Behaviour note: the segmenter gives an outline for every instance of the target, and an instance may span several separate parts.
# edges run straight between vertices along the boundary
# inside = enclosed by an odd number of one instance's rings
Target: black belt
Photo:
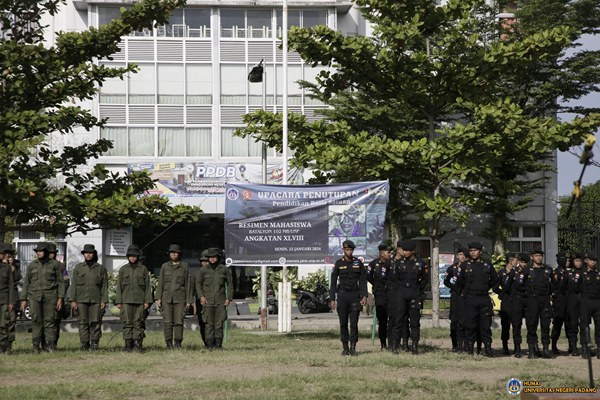
[[[479,291],[469,290],[467,293],[467,294],[477,296],[485,296],[489,294],[489,292],[487,291]]]
[[[339,291],[342,292],[357,292],[359,291],[359,287],[358,286],[344,285],[345,286],[340,286]]]
[[[549,292],[545,291],[540,291],[542,292],[533,292],[531,293],[535,296],[549,296]]]
[[[400,283],[397,285],[401,288],[405,288],[416,289],[417,287],[417,285],[407,282],[403,282],[405,283]]]

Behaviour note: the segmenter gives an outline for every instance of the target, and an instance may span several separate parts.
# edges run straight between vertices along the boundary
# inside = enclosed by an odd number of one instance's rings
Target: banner
[[[451,298],[450,288],[446,287],[444,283],[447,268],[453,264],[454,260],[454,254],[439,254],[439,280],[440,298]]]
[[[217,196],[221,197],[225,195],[225,186],[226,182],[237,183],[262,183],[262,164],[239,163],[189,162],[187,163],[146,163],[128,164],[128,172],[148,170],[153,179],[157,179],[155,188],[148,191],[148,194],[157,194],[176,197],[194,197]],[[267,165],[267,183],[281,185],[283,172],[281,165]],[[290,168],[288,172],[288,182],[293,185],[299,185],[303,183],[301,171],[295,168]]]
[[[356,246],[353,255],[367,263],[379,256],[378,246],[383,239],[384,227],[389,188],[388,181],[302,186],[276,186],[257,184],[243,184],[227,183],[226,188],[225,223],[225,251],[226,263],[230,265],[264,265],[275,266],[330,265],[343,256],[342,245],[345,240],[352,240]]]

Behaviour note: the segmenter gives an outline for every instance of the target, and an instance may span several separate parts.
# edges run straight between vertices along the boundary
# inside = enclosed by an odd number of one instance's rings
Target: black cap
[[[468,245],[467,245],[469,249],[476,249],[481,250],[483,249],[483,245],[479,242],[470,242],[472,243],[468,243]]]
[[[583,258],[582,253],[576,252],[578,253],[572,253],[571,256],[572,259],[581,259]]]
[[[540,248],[532,248],[530,251],[531,254],[540,254],[544,255],[545,254],[543,250]]]
[[[50,252],[50,250],[49,243],[45,242],[38,242],[37,246],[32,250],[35,251],[45,251]]]
[[[0,243],[0,253],[11,252],[9,253],[14,253],[15,250],[13,248],[11,244],[12,243]]]
[[[350,240],[347,240],[343,242],[342,247],[345,248],[350,248],[355,249],[356,247],[354,243]]]
[[[171,244],[167,252],[167,254],[168,254],[172,252],[178,253],[182,253],[182,251],[179,245],[175,244]]]
[[[405,249],[404,248],[404,242],[406,241],[402,240],[399,240],[397,243],[396,247],[399,248]]]
[[[464,256],[467,257],[469,256],[469,249],[463,246],[459,246],[456,251],[458,253],[463,253]]]
[[[49,253],[58,253],[57,247],[55,243],[50,242],[48,243]]]
[[[510,252],[505,255],[506,261],[507,263],[511,258],[515,258],[516,257],[516,253],[512,252]]]
[[[381,251],[392,251],[392,247],[388,245],[382,244],[378,246],[378,250]]]
[[[140,256],[141,254],[141,252],[138,246],[136,245],[131,245],[127,248],[126,255],[129,256]]]
[[[517,255],[517,259],[526,263],[530,262],[530,256],[526,253],[518,253]]]
[[[416,249],[416,245],[417,245],[416,241],[412,240],[406,240],[404,241],[403,242],[403,250],[409,251],[413,251],[413,253]]]
[[[597,252],[591,251],[587,251],[585,254],[585,258],[588,258],[595,261],[598,261],[598,257],[596,253]]]
[[[208,252],[208,250],[204,250],[201,254],[201,256],[198,260],[202,262],[203,261],[209,261],[207,256]]]
[[[81,254],[88,253],[92,253],[97,254],[97,252],[94,245],[92,244],[85,244],[83,249],[81,252]]]
[[[221,252],[219,248],[209,248],[207,251],[207,257],[221,257]]]

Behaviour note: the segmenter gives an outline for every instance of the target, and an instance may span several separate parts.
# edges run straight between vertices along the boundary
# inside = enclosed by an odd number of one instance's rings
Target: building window
[[[212,104],[212,64],[186,64],[186,103],[192,105],[208,105]]]
[[[220,10],[221,30],[221,38],[242,38],[259,39],[272,37],[272,12],[269,10]]]
[[[100,103],[109,104],[126,104],[126,79],[114,78],[108,78],[101,85],[99,99]],[[109,68],[125,68],[125,63],[104,63],[100,64]]]
[[[184,75],[183,64],[157,64],[158,80],[158,104],[184,104]]]
[[[236,129],[237,128],[221,128],[221,155],[225,157],[260,157],[262,153],[262,146],[261,142],[256,142],[248,137],[244,138],[238,137],[233,135]]]
[[[129,88],[129,104],[155,104],[155,68],[154,64],[137,64],[138,68],[138,72],[129,74],[128,76]]]
[[[514,227],[514,229],[508,244],[509,250],[511,252],[520,252],[529,253],[532,248],[542,248],[543,236],[543,230],[541,226],[522,226],[520,227]]]
[[[292,25],[301,28],[308,28],[320,25],[327,25],[327,18],[328,14],[327,10],[288,10],[288,30]],[[277,36],[281,37],[283,33],[282,27],[283,23],[283,16],[281,10],[277,10],[276,14],[277,24]]]
[[[212,153],[212,129],[208,127],[158,127],[158,156],[165,157],[210,157]],[[130,156],[155,157],[155,127],[106,127],[101,129],[101,138],[111,140],[114,148],[106,152],[104,156]]]
[[[240,65],[238,64],[221,64],[221,105],[246,105],[246,93],[247,73],[245,64]]]

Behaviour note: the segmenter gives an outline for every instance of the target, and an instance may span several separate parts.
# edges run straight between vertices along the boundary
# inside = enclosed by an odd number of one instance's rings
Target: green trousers
[[[10,314],[11,314],[8,310],[8,304],[0,304],[0,347],[4,347],[8,345],[9,339],[9,329],[11,317]]]
[[[54,341],[58,340],[58,334],[60,323],[59,314],[57,308],[57,299],[47,300],[48,301],[39,302],[34,300],[30,300],[29,304],[32,321],[32,341],[37,340]]]
[[[102,325],[102,319],[104,312],[100,307],[100,303],[84,303],[78,302],[77,305],[78,309],[79,333],[81,343],[89,343],[90,341],[99,341],[102,335],[101,327]]]
[[[20,304],[19,305],[15,304],[12,312],[9,312],[9,318],[10,318],[8,326],[8,341],[10,342],[14,342],[15,340],[16,325],[17,315],[17,311]]]
[[[147,313],[144,309],[144,304],[122,304],[122,308],[120,314],[120,318],[123,323],[123,336],[124,340],[140,340],[144,338],[145,324]]]
[[[200,300],[196,300],[196,313],[200,330],[202,340],[206,345],[205,324],[205,319],[203,311],[203,307]]]
[[[226,308],[224,305],[216,306],[211,306],[207,305],[207,306],[203,308],[203,315],[205,322],[205,334],[207,340],[216,339],[223,339],[223,324],[226,319]]]
[[[166,341],[171,341],[172,339],[179,340],[183,340],[184,320],[186,309],[186,303],[168,303],[164,302],[161,304],[162,308],[161,313],[163,317],[164,325],[164,335]]]

